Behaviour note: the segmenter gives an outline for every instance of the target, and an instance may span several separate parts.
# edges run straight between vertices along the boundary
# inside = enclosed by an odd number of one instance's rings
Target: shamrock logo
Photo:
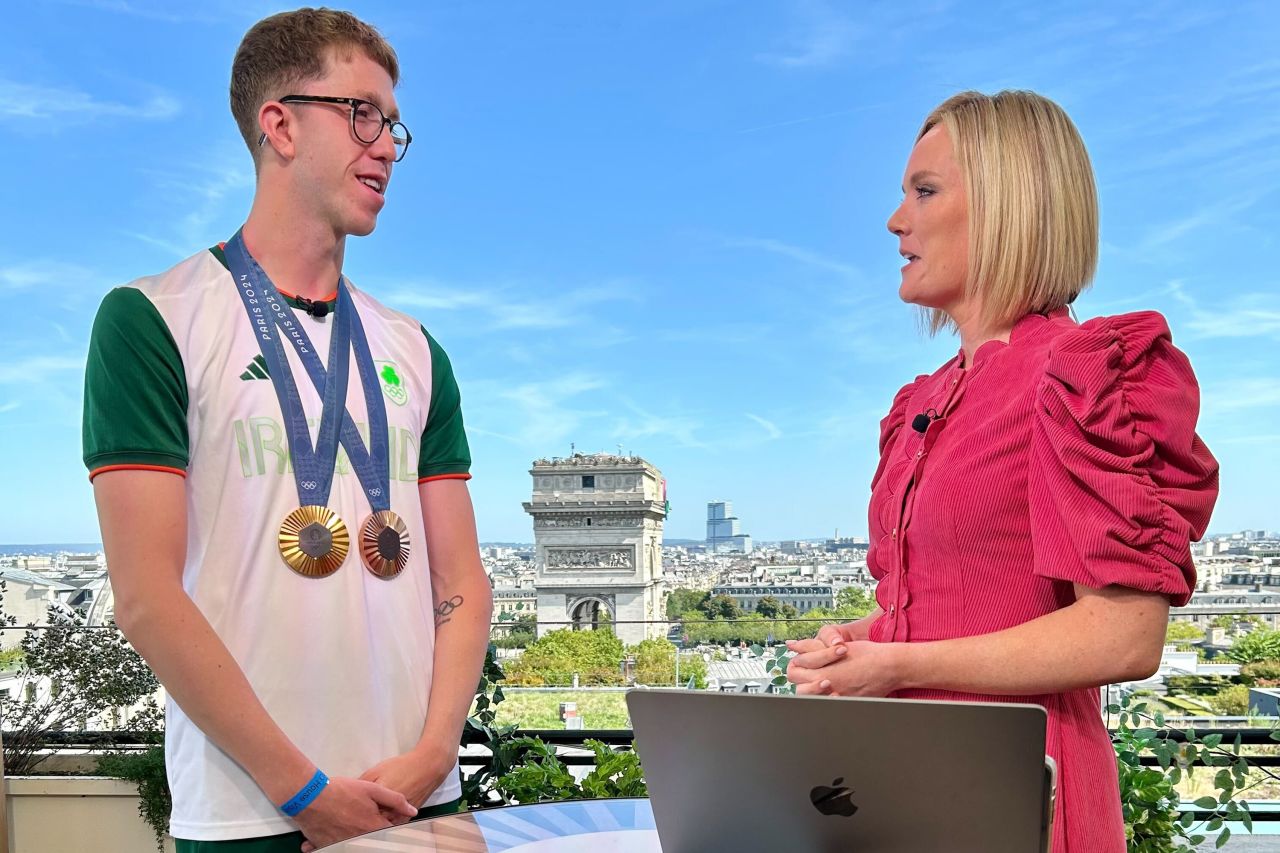
[[[395,404],[401,406],[406,405],[408,398],[408,391],[394,364],[390,362],[378,362],[380,370],[378,374],[385,396]]]

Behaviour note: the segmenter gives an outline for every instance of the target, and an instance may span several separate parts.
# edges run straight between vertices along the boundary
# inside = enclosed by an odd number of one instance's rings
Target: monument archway
[[[574,630],[596,630],[604,623],[609,623],[613,621],[612,612],[608,603],[601,598],[593,597],[588,597],[579,600],[573,604],[570,613],[570,620]]]

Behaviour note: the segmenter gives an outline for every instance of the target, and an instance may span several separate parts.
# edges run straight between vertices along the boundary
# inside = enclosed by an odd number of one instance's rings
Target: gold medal
[[[336,571],[343,563],[349,551],[350,539],[347,527],[338,515],[325,506],[308,505],[291,512],[281,524],[278,536],[278,548],[286,564],[297,573],[309,577],[325,577]]]
[[[360,554],[367,569],[373,574],[381,578],[394,578],[407,566],[410,550],[410,541],[406,525],[400,517],[390,510],[376,511],[367,518],[361,528],[359,539]]]

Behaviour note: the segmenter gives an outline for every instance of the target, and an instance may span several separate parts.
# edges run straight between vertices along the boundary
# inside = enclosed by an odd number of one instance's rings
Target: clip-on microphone
[[[920,413],[914,416],[911,423],[912,429],[921,434],[926,433],[931,422],[940,418],[940,416],[935,409],[931,408],[924,412]]]
[[[330,309],[328,303],[321,301],[315,301],[302,297],[296,297],[301,310],[316,319],[322,319],[329,313]]]

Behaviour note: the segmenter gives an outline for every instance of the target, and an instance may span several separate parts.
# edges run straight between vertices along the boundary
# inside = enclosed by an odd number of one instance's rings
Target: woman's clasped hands
[[[796,685],[797,695],[883,697],[903,687],[898,651],[903,644],[871,642],[867,636],[866,625],[859,621],[842,625],[828,625],[823,627],[814,638],[787,641],[787,648],[797,654],[788,662],[787,678]]]

